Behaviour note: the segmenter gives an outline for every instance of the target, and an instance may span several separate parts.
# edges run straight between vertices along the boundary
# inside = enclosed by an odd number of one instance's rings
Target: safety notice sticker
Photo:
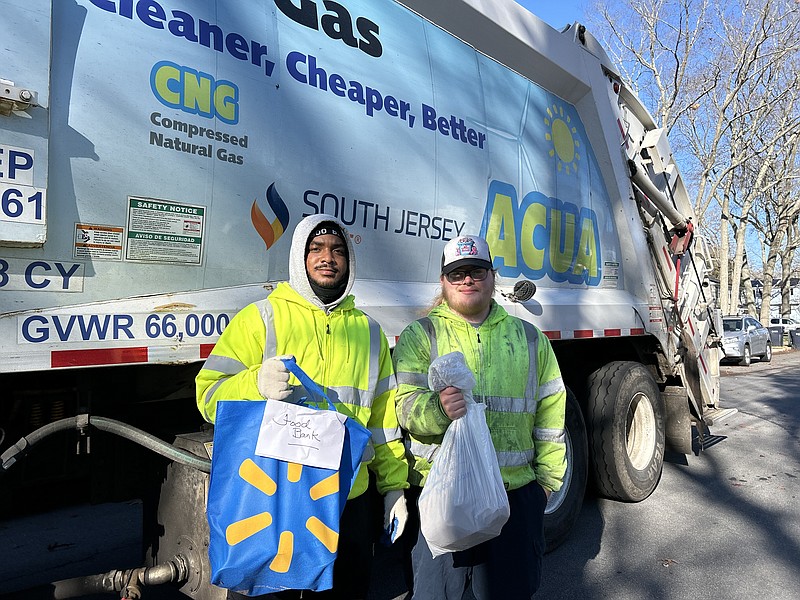
[[[131,261],[159,263],[201,264],[205,211],[204,207],[156,199],[136,197],[129,197],[128,210],[128,227],[125,259]]]
[[[81,223],[75,223],[74,251],[73,258],[87,258],[113,260],[118,261],[122,259],[123,238],[124,232],[123,227]]]

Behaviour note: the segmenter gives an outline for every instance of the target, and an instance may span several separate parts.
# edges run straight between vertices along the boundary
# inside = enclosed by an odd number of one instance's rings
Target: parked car
[[[771,318],[770,321],[771,326],[783,326],[785,333],[800,328],[800,322],[794,319],[790,318],[776,317],[778,318]]]
[[[738,361],[740,365],[749,366],[754,355],[764,362],[770,362],[772,357],[772,348],[769,330],[753,317],[749,316],[725,316],[723,320],[723,338],[724,361]]]

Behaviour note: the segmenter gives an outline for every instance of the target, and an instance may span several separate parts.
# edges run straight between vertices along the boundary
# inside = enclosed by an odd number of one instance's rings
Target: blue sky
[[[532,12],[552,26],[558,29],[562,29],[565,25],[570,24],[577,20],[583,22],[584,7],[586,6],[588,0],[516,0],[518,3]]]

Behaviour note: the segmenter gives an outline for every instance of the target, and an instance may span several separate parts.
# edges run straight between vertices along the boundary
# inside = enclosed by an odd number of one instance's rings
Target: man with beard
[[[408,466],[396,417],[395,398],[396,385],[387,340],[378,324],[355,306],[354,297],[348,294],[356,277],[354,251],[349,235],[334,217],[322,214],[307,217],[298,224],[293,235],[289,261],[289,282],[281,282],[266,299],[245,307],[230,321],[196,379],[198,409],[207,421],[214,423],[218,399],[230,399],[298,402],[305,393],[301,385],[291,386],[289,372],[281,359],[294,355],[298,364],[329,396],[338,410],[355,419],[370,430],[372,437],[341,518],[338,551],[334,567],[333,589],[325,592],[286,591],[258,598],[300,598],[315,597],[351,599],[365,598],[369,584],[372,543],[367,466],[375,475],[378,490],[384,497],[386,527],[395,522],[395,538],[401,534],[407,518],[403,489],[407,487]]]
[[[434,558],[420,530],[411,554],[414,600],[460,600],[469,586],[477,600],[528,600],[539,586],[544,547],[543,514],[550,494],[560,488],[565,471],[565,389],[552,347],[542,332],[530,323],[510,315],[492,299],[495,289],[495,274],[487,241],[477,236],[462,236],[447,243],[443,251],[440,280],[441,296],[429,314],[406,327],[393,352],[398,384],[397,401],[399,422],[407,435],[407,444],[415,459],[410,476],[410,496],[418,497],[448,426],[468,411],[462,390],[452,386],[434,390],[428,388],[429,365],[436,357],[461,351],[477,383],[473,391],[474,401],[486,404],[486,419],[509,500],[510,516],[499,536],[464,551],[444,554]]]

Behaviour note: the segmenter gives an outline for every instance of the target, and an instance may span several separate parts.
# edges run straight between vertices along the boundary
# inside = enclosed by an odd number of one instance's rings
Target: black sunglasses
[[[459,270],[453,271],[445,275],[446,279],[452,284],[459,283],[465,280],[468,275],[473,281],[481,281],[485,280],[488,274],[488,269],[480,267],[469,270]]]

